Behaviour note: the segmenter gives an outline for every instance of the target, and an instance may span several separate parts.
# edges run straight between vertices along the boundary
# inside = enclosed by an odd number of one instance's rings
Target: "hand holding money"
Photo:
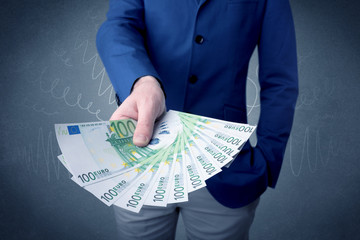
[[[146,146],[148,143],[152,135],[155,120],[163,114],[165,110],[165,99],[164,94],[162,90],[158,81],[154,77],[150,76],[146,76],[139,79],[134,85],[133,90],[129,97],[125,99],[125,100],[111,116],[110,121],[130,118],[138,121],[136,129],[134,133],[133,143],[138,146]]]
[[[136,121],[127,118],[123,120],[73,124],[56,124],[55,129],[57,138],[62,154],[59,159],[73,176],[72,180],[91,193],[108,206],[115,205],[138,213],[143,205],[148,205],[165,207],[167,204],[183,202],[188,200],[188,193],[206,186],[205,180],[222,171],[222,167],[228,166],[240,151],[244,144],[255,130],[254,126],[246,124],[235,123],[176,111],[169,111],[161,117],[155,125],[152,138],[146,147],[137,147],[132,140],[136,130]]]

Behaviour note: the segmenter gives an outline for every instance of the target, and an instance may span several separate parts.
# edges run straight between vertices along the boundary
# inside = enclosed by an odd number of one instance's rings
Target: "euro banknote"
[[[248,124],[231,122],[187,113],[170,110],[159,120],[155,123],[153,135],[147,147],[137,147],[132,141],[137,122],[131,119],[113,121],[61,124],[55,124],[55,132],[60,149],[62,153],[58,158],[65,167],[72,175],[72,180],[108,206],[115,205],[133,212],[139,212],[143,205],[165,207],[169,204],[174,204],[188,201],[188,194],[206,186],[206,180],[222,171],[222,167],[228,167],[254,132],[257,127]]]

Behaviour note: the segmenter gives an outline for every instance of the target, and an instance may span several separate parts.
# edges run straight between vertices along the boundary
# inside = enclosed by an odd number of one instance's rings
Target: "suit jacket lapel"
[[[197,5],[201,6],[203,4],[207,1],[209,0],[193,0],[195,1]]]

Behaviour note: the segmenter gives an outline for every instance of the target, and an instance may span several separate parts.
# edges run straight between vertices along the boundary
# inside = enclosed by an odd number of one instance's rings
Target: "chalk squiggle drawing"
[[[59,115],[58,114],[60,113],[57,111],[53,111],[51,112],[47,110],[43,107],[40,107],[38,103],[34,103],[30,102],[30,100],[26,98],[25,98],[18,104],[19,103],[15,103],[15,105],[28,108],[36,112],[41,113],[47,116]]]
[[[17,151],[15,151],[14,157],[16,161],[19,161],[25,165],[26,169],[30,175],[34,174],[39,175],[45,173],[48,182],[51,182],[52,176],[54,174],[56,180],[60,180],[60,174],[61,164],[59,160],[58,162],[57,156],[60,153],[55,153],[53,145],[54,145],[54,135],[52,131],[49,131],[47,135],[47,142],[42,126],[38,130],[38,134],[37,141],[35,144],[31,142],[26,145],[19,143],[15,144]],[[45,163],[45,171],[41,170],[44,165],[43,160]]]
[[[68,96],[71,90],[71,86],[67,86],[63,89],[62,94],[58,95],[56,95],[55,91],[57,88],[61,80],[60,78],[55,78],[51,83],[50,87],[47,90],[44,86],[43,76],[47,70],[47,67],[42,70],[40,77],[35,81],[38,81],[40,90],[44,93],[49,93],[51,97],[58,100],[62,100],[67,106],[72,107],[77,107],[82,110],[84,110],[93,115],[95,115],[98,120],[102,121],[102,120],[99,116],[101,109],[91,110],[91,108],[94,103],[91,101],[85,106],[80,103],[82,99],[82,93],[78,93],[77,97],[75,102],[71,103],[68,99]]]
[[[326,151],[327,153],[325,157],[321,148],[321,137],[319,129],[316,130],[315,141],[315,157],[311,156],[309,149],[309,140],[310,138],[309,127],[306,127],[304,134],[303,142],[300,146],[300,149],[302,145],[302,150],[301,154],[299,158],[295,158],[293,154],[293,136],[290,136],[289,141],[289,156],[290,166],[292,174],[296,177],[300,176],[304,165],[307,165],[310,172],[315,173],[318,169],[319,162],[325,167],[328,165],[330,159],[338,154],[339,150],[335,148],[333,137],[330,138]],[[300,159],[300,164],[299,162],[297,171],[295,165],[296,159]],[[299,145],[296,146],[299,147]]]
[[[82,56],[82,62],[83,64],[87,64],[93,61],[92,68],[91,77],[92,75],[92,80],[96,80],[96,79],[100,78],[100,81],[97,93],[99,97],[104,95],[105,93],[109,91],[109,98],[108,103],[111,104],[115,103],[116,101],[113,97],[113,91],[114,91],[112,86],[110,83],[103,91],[102,89],[105,81],[104,76],[105,78],[105,68],[101,67],[100,71],[96,74],[96,66],[99,64],[103,65],[102,64],[99,56],[98,53],[96,53],[88,58],[89,59],[86,59],[86,55],[88,54],[89,41],[90,40],[86,39],[82,41],[80,39],[81,31],[80,31],[77,36],[74,47],[75,50],[79,50],[82,46],[84,49]]]

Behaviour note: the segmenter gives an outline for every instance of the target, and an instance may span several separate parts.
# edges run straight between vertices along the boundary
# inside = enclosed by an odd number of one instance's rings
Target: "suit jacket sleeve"
[[[145,32],[143,0],[110,0],[109,6],[109,10],[107,14],[107,20],[103,23],[98,32],[96,42],[98,51],[101,58],[106,69],[113,86],[121,101],[123,101],[130,93],[132,86],[136,79],[146,75],[151,75],[160,79],[149,58],[147,52],[144,42]]]
[[[287,142],[292,125],[296,101],[298,94],[298,84],[297,61],[295,35],[293,20],[290,7],[288,0],[268,0],[261,28],[261,35],[258,43],[259,65],[259,74],[261,111],[257,131],[258,142],[254,153],[264,158],[267,164],[268,184],[270,187],[274,187],[277,181],[282,163]]]

